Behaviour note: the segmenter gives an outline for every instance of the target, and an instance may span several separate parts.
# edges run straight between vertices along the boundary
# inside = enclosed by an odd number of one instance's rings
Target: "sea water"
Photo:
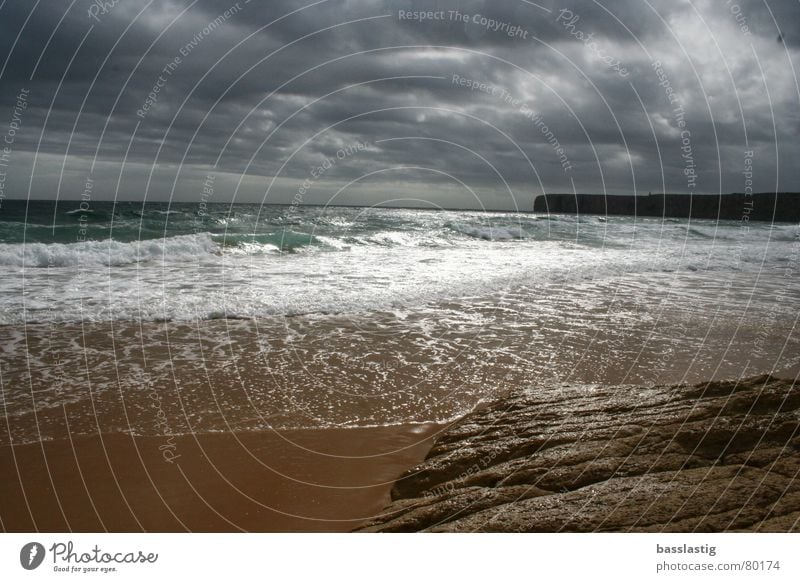
[[[69,430],[95,430],[98,416],[105,418],[102,430],[159,433],[292,427],[357,426],[446,421],[503,392],[528,386],[552,387],[567,382],[637,384],[690,381],[792,370],[800,364],[800,338],[796,326],[800,303],[800,230],[797,224],[412,209],[210,204],[123,203],[31,202],[5,200],[0,215],[0,363],[5,411],[15,419],[17,439],[39,438],[62,420],[56,413],[34,434],[29,415],[68,406],[75,416]],[[127,419],[118,411],[120,403],[127,405]]]

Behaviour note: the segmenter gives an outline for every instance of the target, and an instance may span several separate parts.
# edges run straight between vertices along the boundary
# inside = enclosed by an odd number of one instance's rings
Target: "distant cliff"
[[[642,196],[585,194],[551,194],[537,196],[534,205],[534,211],[545,213],[571,213],[605,215],[624,215],[648,217],[688,218],[800,222],[800,193],[758,193],[750,196],[742,194],[708,195],[669,194],[646,195]]]

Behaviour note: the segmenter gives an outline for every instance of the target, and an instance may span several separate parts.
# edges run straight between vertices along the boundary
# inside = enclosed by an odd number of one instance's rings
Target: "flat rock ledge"
[[[441,434],[425,461],[402,476],[393,487],[391,504],[378,516],[357,531],[373,532],[621,532],[645,532],[800,531],[800,383],[765,376],[736,381],[657,387],[561,385],[548,390],[522,391],[464,417]]]

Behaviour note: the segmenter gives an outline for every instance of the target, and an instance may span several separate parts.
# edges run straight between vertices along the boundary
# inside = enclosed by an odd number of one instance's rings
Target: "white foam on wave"
[[[116,269],[95,281],[82,271],[53,273],[41,270],[42,278],[27,274],[24,296],[19,286],[0,298],[0,324],[28,321],[132,320],[246,318],[317,313],[353,313],[394,310],[451,298],[481,295],[532,282],[579,280],[662,267],[666,257],[649,266],[652,256],[615,251],[593,250],[579,253],[567,251],[562,243],[524,241],[510,246],[489,244],[442,248],[419,246],[354,246],[346,252],[293,253],[276,256],[227,254],[202,261],[151,263],[135,269]],[[55,301],[55,288],[65,290],[58,293],[58,309],[42,311],[35,307]]]
[[[59,243],[46,244],[42,243],[0,244],[0,266],[27,267],[118,266],[153,261],[178,261],[195,259],[199,256],[219,253],[219,247],[208,233],[193,235],[187,235],[158,239],[129,242],[120,242],[111,240],[78,242],[65,244]]]
[[[507,223],[494,228],[465,221],[441,223],[440,230],[408,229],[314,237],[314,243],[297,246],[290,252],[281,252],[272,240],[251,240],[241,235],[224,245],[225,235],[200,234],[129,243],[107,241],[70,244],[0,245],[0,266],[27,268],[24,277],[12,276],[0,281],[0,324],[40,321],[207,319],[222,317],[257,317],[320,313],[351,313],[392,310],[453,298],[480,295],[518,286],[542,285],[551,282],[577,282],[645,272],[738,272],[794,262],[788,242],[775,243],[776,236],[792,236],[792,228],[762,232],[743,246],[734,240],[710,245],[705,237],[686,237],[684,225],[663,233],[660,224],[614,224],[613,237],[605,233],[606,226],[596,222],[582,226],[581,239],[546,240],[526,225],[530,238],[519,241],[520,227]],[[472,234],[467,236],[453,227],[457,224]],[[99,267],[120,266],[103,272]],[[55,270],[31,267],[67,267]]]
[[[519,227],[504,227],[478,226],[456,223],[449,226],[454,230],[471,237],[489,241],[503,241],[520,240],[528,238],[524,231]]]

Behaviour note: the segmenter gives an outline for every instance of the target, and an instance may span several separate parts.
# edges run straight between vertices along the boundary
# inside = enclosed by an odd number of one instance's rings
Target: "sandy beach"
[[[453,532],[666,531],[796,531],[800,524],[800,387],[796,381],[761,375],[744,380],[668,386],[594,385],[561,383],[548,390],[518,390],[445,426],[432,424],[368,428],[267,431],[149,437],[114,434],[62,438],[0,448],[2,528],[7,531],[357,531],[380,532],[439,531]]]
[[[596,285],[584,291],[579,285],[531,303],[529,311],[506,308],[522,294],[465,303],[445,302],[431,314],[300,317],[281,319],[78,324],[64,323],[0,327],[5,415],[0,437],[0,517],[5,531],[342,531],[493,530],[580,531],[645,529],[792,529],[795,478],[788,463],[797,463],[797,399],[787,380],[736,393],[741,404],[733,408],[690,385],[713,378],[727,380],[778,366],[780,378],[797,377],[798,363],[791,319],[777,311],[772,320],[727,320],[707,311],[694,297],[681,293],[654,322],[652,307],[618,298],[612,306],[565,318],[572,302],[597,292]],[[756,499],[777,503],[782,522],[767,516],[747,522],[698,521],[697,508],[681,510],[686,488],[703,490],[706,500],[724,499],[727,512],[750,507]],[[718,462],[722,449],[699,456],[693,452],[685,423],[700,438],[720,429],[742,446],[735,452],[761,459]],[[660,521],[634,515],[652,491],[659,491]],[[500,524],[486,516],[501,509],[512,521]],[[765,435],[740,430],[750,424],[763,428]],[[770,485],[769,496],[759,488],[762,474]],[[764,463],[775,461],[780,470],[764,472]],[[770,393],[768,405],[753,394]],[[607,494],[604,504],[586,503]]]

